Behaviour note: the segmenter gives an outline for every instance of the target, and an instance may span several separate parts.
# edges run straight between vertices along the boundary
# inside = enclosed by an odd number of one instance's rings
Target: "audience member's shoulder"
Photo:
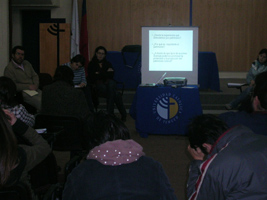
[[[245,111],[239,111],[235,112],[231,111],[230,112],[226,112],[219,115],[218,117],[222,119],[223,120],[230,118],[238,118],[240,116],[248,116],[251,114]]]
[[[31,63],[29,61],[25,60],[23,61],[23,65],[30,65],[31,67]]]
[[[219,118],[225,121],[226,119],[230,117],[234,117],[236,114],[236,112],[230,111],[231,112],[226,112],[222,113],[218,116]]]
[[[9,68],[13,66],[13,62],[11,61],[9,61],[6,66],[5,69]]]

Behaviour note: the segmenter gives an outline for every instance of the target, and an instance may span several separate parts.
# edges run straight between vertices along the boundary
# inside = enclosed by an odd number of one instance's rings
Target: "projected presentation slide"
[[[150,30],[149,33],[149,71],[193,71],[193,31],[191,30],[183,30],[185,31],[179,30]],[[161,66],[164,62],[164,68]]]
[[[167,77],[183,77],[187,79],[187,83],[193,85],[198,85],[198,27],[191,27],[193,26],[185,27],[186,26],[178,27],[169,27],[142,27],[142,63],[141,74],[142,80],[140,81],[144,84],[149,83],[162,83],[162,80]]]

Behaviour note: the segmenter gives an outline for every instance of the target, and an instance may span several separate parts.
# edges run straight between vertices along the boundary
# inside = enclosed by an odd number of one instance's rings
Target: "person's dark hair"
[[[88,121],[91,121],[87,123],[87,131],[89,135],[89,149],[91,149],[104,143],[108,141],[112,141],[122,139],[120,140],[125,140],[130,139],[130,133],[128,129],[122,121],[118,118],[117,117],[107,113],[104,111],[100,111],[96,113],[95,113],[93,117]]]
[[[255,86],[253,92],[253,97],[259,96],[258,97],[258,98],[260,102],[262,108],[267,109],[267,71],[266,71],[257,75],[255,79]]]
[[[96,54],[99,50],[104,50],[105,54],[105,55],[107,55],[107,51],[105,47],[101,46],[98,46],[95,50],[94,55],[92,59],[93,62],[98,62],[98,60]],[[106,61],[106,56],[105,56],[103,60],[101,61],[104,62]]]
[[[17,90],[16,85],[13,81],[13,80],[7,77],[3,76],[1,77],[0,78],[0,104],[5,104],[12,107],[16,106],[18,103],[16,99],[16,92]]]
[[[17,148],[18,148],[17,144],[17,140],[9,124],[8,123],[6,114],[4,113],[2,109],[0,109],[0,187],[4,186],[8,179],[10,175],[11,170],[16,166],[18,157],[17,158],[18,154]]]
[[[60,66],[56,68],[55,73],[53,79],[54,82],[59,81],[63,81],[73,86],[74,85],[73,82],[74,75],[73,70],[69,67],[65,65],[61,65],[63,66]]]
[[[267,57],[267,49],[265,48],[263,49],[261,49],[259,53],[259,55],[264,53],[264,55],[265,53]]]
[[[83,67],[85,63],[85,59],[84,56],[83,56],[80,54],[79,54],[75,56],[71,59],[71,63],[76,62],[76,63],[80,62],[82,65]]]
[[[206,150],[202,145],[205,143],[213,145],[217,140],[228,128],[227,124],[223,121],[214,115],[208,114],[204,114],[196,117],[192,119],[191,123],[188,126],[187,133],[188,135],[191,148],[195,148],[199,147],[202,151],[203,153],[208,154]]]
[[[263,54],[265,54],[267,57],[267,49],[263,48],[265,49],[261,49],[258,55]],[[267,65],[267,59],[265,63],[262,64]],[[256,59],[259,61],[259,58]]]
[[[13,56],[14,53],[15,54],[17,49],[24,51],[25,51],[24,47],[18,45],[18,46],[13,47],[11,52]]]

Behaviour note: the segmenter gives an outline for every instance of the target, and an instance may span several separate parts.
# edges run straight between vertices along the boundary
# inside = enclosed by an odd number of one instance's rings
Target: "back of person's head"
[[[87,124],[87,131],[89,135],[90,139],[89,140],[89,149],[91,149],[104,143],[108,141],[112,141],[121,139],[122,140],[126,140],[130,139],[130,134],[128,129],[125,125],[120,119],[113,115],[111,115],[103,111],[99,111],[99,112],[94,114],[94,115]]]
[[[57,67],[53,78],[53,80],[54,82],[59,81],[63,81],[73,86],[74,85],[73,82],[74,74],[71,68],[65,65],[64,65]]]
[[[202,145],[205,143],[213,145],[217,140],[228,128],[228,127],[225,122],[220,119],[214,115],[208,114],[204,114],[194,118],[188,126],[187,133],[188,135],[191,148],[195,148],[199,147],[202,151],[203,153],[207,154],[206,150]]]
[[[16,85],[13,81],[13,80],[7,77],[3,76],[1,77],[0,78],[0,104],[5,104],[13,107],[13,106],[17,105],[16,97]]]
[[[79,54],[75,56],[71,59],[71,63],[75,62],[78,63],[80,62],[83,67],[85,63],[85,59],[84,56],[83,56],[80,54]]]
[[[24,51],[25,51],[24,47],[18,45],[14,47],[13,47],[11,52],[12,54],[12,55],[16,53],[17,49]]]
[[[255,97],[257,96],[260,102],[262,108],[267,109],[267,71],[266,71],[257,75],[255,79],[255,86],[253,92],[253,97]]]
[[[8,123],[6,114],[4,113],[2,109],[0,109],[0,187],[4,186],[8,179],[10,175],[11,170],[14,168],[18,161],[17,154],[17,141],[15,136],[12,130],[11,131],[11,127]]]

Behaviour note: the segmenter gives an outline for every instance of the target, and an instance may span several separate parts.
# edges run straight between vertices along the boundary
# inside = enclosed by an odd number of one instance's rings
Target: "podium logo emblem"
[[[182,111],[182,103],[180,99],[176,94],[168,93],[163,93],[154,99],[153,106],[153,113],[157,116],[156,119],[161,122],[166,123],[171,123],[177,120],[178,118],[178,113],[179,115]]]

